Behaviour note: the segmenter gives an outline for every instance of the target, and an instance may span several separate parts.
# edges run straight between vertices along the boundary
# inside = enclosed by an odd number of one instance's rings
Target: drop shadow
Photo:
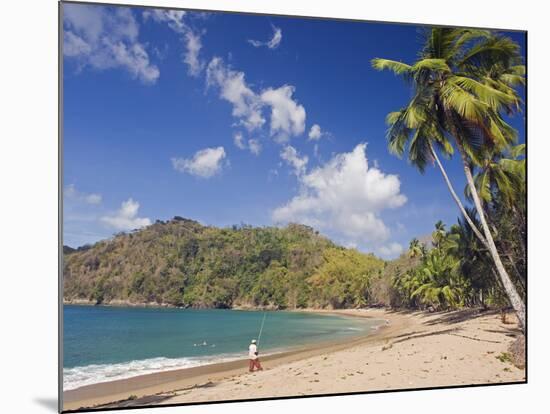
[[[50,411],[55,412],[57,413],[59,408],[58,406],[58,402],[57,398],[42,398],[38,397],[40,398],[34,398],[34,402],[35,402]]]

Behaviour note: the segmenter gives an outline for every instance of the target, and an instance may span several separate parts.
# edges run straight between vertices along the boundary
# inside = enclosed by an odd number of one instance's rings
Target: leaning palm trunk
[[[525,333],[526,325],[525,319],[526,317],[526,312],[524,303],[505,268],[499,255],[491,233],[475,186],[474,181],[464,149],[459,141],[460,140],[456,140],[459,151],[461,155],[468,186],[470,190],[485,236],[487,247],[495,264],[496,270],[511,304],[515,311],[522,329]]]
[[[485,238],[481,233],[477,227],[473,222],[466,211],[461,201],[457,195],[451,182],[443,166],[438,157],[436,152],[430,144],[431,153],[439,168],[442,174],[450,192],[459,209],[474,233],[482,243],[485,247],[489,249],[489,247]]]

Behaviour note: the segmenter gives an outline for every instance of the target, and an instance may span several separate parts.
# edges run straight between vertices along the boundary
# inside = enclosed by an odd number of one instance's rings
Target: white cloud
[[[375,252],[384,258],[392,259],[390,258],[393,258],[398,257],[404,250],[403,246],[396,242],[381,246]]]
[[[280,45],[282,38],[282,30],[272,24],[273,34],[272,38],[268,41],[264,42],[256,40],[248,40],[249,43],[255,47],[267,46],[270,49],[275,49]]]
[[[300,192],[288,202],[273,211],[272,217],[275,222],[298,222],[333,232],[351,242],[367,244],[371,247],[378,246],[389,238],[391,232],[380,217],[381,211],[401,207],[408,200],[400,191],[400,182],[398,176],[385,174],[380,169],[369,167],[365,151],[367,144],[358,144],[352,152],[339,154],[323,165],[305,174],[305,165],[287,160],[300,159],[295,152],[288,148],[283,158],[294,165],[300,185]]]
[[[97,193],[87,193],[81,192],[77,190],[74,184],[66,185],[63,193],[65,198],[81,202],[92,205],[99,205],[102,201],[102,195]]]
[[[146,21],[150,19],[154,20],[156,22],[166,22],[171,29],[175,31],[182,32],[184,31],[186,26],[182,18],[186,15],[186,11],[180,10],[154,9],[149,9],[142,12],[143,19]]]
[[[204,66],[204,64],[199,58],[199,54],[202,47],[201,36],[191,31],[187,31],[185,35],[186,46],[187,50],[184,56],[184,61],[188,66],[188,70],[190,75],[196,76],[200,73]]]
[[[138,78],[147,83],[155,82],[159,75],[159,71],[156,66],[151,66],[147,52],[140,43],[136,43],[128,45],[122,42],[114,43],[110,43],[107,39],[104,44],[109,45],[113,56],[117,63],[125,67],[132,74],[134,78]]]
[[[92,49],[90,45],[80,37],[69,31],[65,31],[64,34],[63,51],[65,56],[73,57],[80,55],[87,55],[91,53]]]
[[[249,139],[248,142],[248,147],[251,153],[255,155],[259,155],[261,151],[262,147],[260,141],[256,139]]]
[[[231,69],[226,66],[221,58],[216,57],[211,60],[207,67],[206,73],[208,86],[217,86],[220,90],[220,97],[233,105],[232,115],[239,119],[241,124],[245,126],[250,131],[261,128],[265,121],[262,115],[261,110],[262,103],[257,95],[250,89],[245,80],[245,74]]]
[[[64,43],[63,47],[64,55],[76,60],[81,67],[88,66],[98,70],[117,68],[124,68],[135,78],[147,84],[155,83],[160,75],[158,67],[151,63],[147,52],[143,44],[138,41],[139,26],[131,10],[127,8],[112,8],[100,6],[91,6],[79,4],[65,4],[63,8],[64,12]]]
[[[108,226],[117,230],[124,231],[142,228],[151,224],[150,218],[142,218],[138,217],[138,212],[140,205],[139,203],[130,198],[122,203],[120,209],[113,215],[109,215],[101,217],[101,221]]]
[[[242,125],[250,132],[262,128],[266,121],[262,112],[264,107],[270,107],[270,126],[271,136],[279,143],[286,143],[290,137],[302,134],[305,129],[306,112],[303,106],[297,103],[293,98],[295,88],[290,85],[285,85],[276,89],[270,88],[264,90],[258,94],[246,83],[244,72],[233,70],[219,57],[214,57],[207,66],[206,73],[207,87],[217,86],[220,92],[220,98],[231,103],[233,107],[232,114],[238,121],[237,125]]]
[[[262,149],[261,142],[257,139],[249,139],[246,142],[242,132],[238,131],[233,136],[233,142],[239,149],[244,150],[248,149],[251,153],[255,155],[259,155]]]
[[[271,107],[271,118],[270,127],[272,136],[279,142],[284,142],[288,141],[289,136],[296,136],[302,134],[305,129],[306,112],[303,106],[292,99],[295,88],[289,85],[285,85],[276,89],[270,88],[263,91],[261,95],[261,100]]]
[[[233,141],[235,145],[236,146],[240,149],[246,149],[246,143],[245,145],[243,134],[240,132],[236,132],[233,137]]]
[[[181,35],[186,49],[183,60],[188,65],[188,73],[193,76],[198,76],[204,67],[204,63],[199,57],[202,44],[201,35],[192,29],[184,20],[186,11],[155,9],[143,11],[143,17],[146,21],[150,19],[159,23],[166,23],[175,32]]]
[[[100,204],[102,201],[102,196],[99,194],[89,194],[85,196],[85,202],[89,204]]]
[[[324,134],[324,133],[321,129],[321,128],[318,124],[314,124],[311,128],[308,134],[308,140],[318,141]]]
[[[345,247],[349,249],[358,249],[358,247],[357,243],[353,242],[346,242],[344,243],[344,247]]]
[[[223,160],[227,157],[224,148],[220,146],[215,148],[206,148],[195,153],[193,157],[189,159],[181,158],[172,158],[172,166],[178,171],[204,178],[209,178],[221,172],[223,165]]]
[[[286,161],[287,163],[293,167],[294,172],[296,176],[301,176],[305,173],[307,164],[309,160],[307,156],[300,157],[297,151],[294,147],[288,145],[284,147],[283,151],[281,151],[280,155],[282,159]]]

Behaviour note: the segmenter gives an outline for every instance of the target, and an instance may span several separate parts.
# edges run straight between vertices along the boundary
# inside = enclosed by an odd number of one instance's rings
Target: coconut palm
[[[525,144],[514,146],[509,153],[510,158],[507,158],[500,154],[493,151],[488,151],[474,177],[475,187],[483,205],[492,202],[495,194],[498,190],[500,200],[505,203],[506,207],[514,209],[517,201],[519,197],[524,197],[526,184],[526,165],[525,158],[521,158],[525,153]],[[468,199],[472,199],[472,195],[469,185],[465,189],[465,194]]]
[[[501,154],[490,151],[482,164],[477,167],[477,171],[474,177],[474,182],[490,225],[495,235],[496,243],[503,256],[507,261],[508,267],[516,277],[523,291],[525,291],[525,273],[521,271],[521,263],[525,258],[525,237],[519,237],[525,233],[521,230],[525,228],[524,210],[526,190],[526,174],[525,143],[512,148],[505,154]],[[468,199],[472,199],[470,188],[466,185],[465,194]],[[518,258],[513,251],[515,245],[518,249],[520,266],[516,263]],[[515,234],[513,238],[505,237],[511,233]],[[498,222],[499,228],[494,225]]]
[[[430,305],[437,309],[442,308],[454,308],[464,306],[464,299],[469,289],[468,281],[464,279],[459,270],[459,266],[460,262],[453,256],[448,254],[441,249],[433,249],[428,255],[425,261],[417,274],[417,287],[411,294],[411,298],[418,297],[421,302],[426,305]]]
[[[485,216],[472,172],[472,165],[482,165],[484,148],[491,147],[501,152],[515,142],[517,133],[502,117],[502,113],[511,114],[519,110],[521,101],[515,89],[523,77],[519,46],[510,39],[485,30],[437,28],[426,31],[424,46],[417,61],[411,65],[387,59],[376,59],[372,61],[373,67],[379,70],[388,69],[412,82],[414,93],[409,105],[387,116],[389,150],[402,156],[407,148],[409,161],[422,172],[428,163],[436,162],[441,171],[452,195],[464,217],[478,238],[489,250],[502,284],[523,328],[525,328],[525,306],[504,266],[497,250]],[[467,182],[481,225],[481,231],[473,222],[460,201],[437,155],[437,149],[445,156],[452,156],[455,147],[459,152]]]
[[[432,238],[434,247],[436,248],[440,248],[442,243],[443,242],[445,238],[447,233],[445,228],[445,224],[440,220],[435,224],[435,230],[432,234]]]
[[[409,246],[409,250],[408,253],[410,258],[420,257],[424,257],[425,250],[424,246],[417,238],[413,238],[410,242]]]
[[[472,288],[472,293],[479,296],[470,298],[472,303],[478,302],[485,307],[485,295],[493,286],[485,276],[493,271],[494,265],[492,260],[488,254],[488,250],[479,240],[474,234],[470,227],[464,220],[459,217],[458,224],[453,225],[450,230],[445,241],[445,248],[447,252],[460,260],[460,270],[461,274],[466,276]],[[468,208],[467,212],[477,226],[479,223],[475,209]]]

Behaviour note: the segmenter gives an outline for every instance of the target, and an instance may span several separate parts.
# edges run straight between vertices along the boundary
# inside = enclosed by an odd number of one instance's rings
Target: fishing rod
[[[259,333],[257,343],[258,348],[260,344],[260,341],[264,325],[266,316],[266,311],[264,311],[263,317]]]

